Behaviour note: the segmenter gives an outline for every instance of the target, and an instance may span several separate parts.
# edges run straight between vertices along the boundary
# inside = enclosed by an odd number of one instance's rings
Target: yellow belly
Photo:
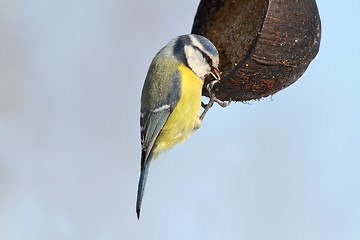
[[[202,91],[203,81],[199,78],[188,68],[183,65],[179,67],[181,82],[181,89],[180,98],[175,108],[168,118],[162,129],[159,134],[157,140],[155,141],[153,153],[155,158],[158,153],[174,146],[174,145],[187,139],[195,129],[200,128],[199,123],[201,123],[198,117],[200,109],[201,103],[201,95]]]

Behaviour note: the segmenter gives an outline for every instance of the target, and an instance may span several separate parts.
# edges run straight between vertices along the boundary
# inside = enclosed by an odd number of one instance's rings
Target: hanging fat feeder
[[[216,97],[221,100],[244,101],[258,99],[272,95],[290,85],[300,78],[317,54],[320,46],[321,30],[320,18],[315,0],[202,0],[197,11],[191,33],[202,35],[212,41],[219,51],[220,59],[220,69],[222,73],[222,80],[214,86]],[[208,96],[208,91],[203,88],[203,95]]]

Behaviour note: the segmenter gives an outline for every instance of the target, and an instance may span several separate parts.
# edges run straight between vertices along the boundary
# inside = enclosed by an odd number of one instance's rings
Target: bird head
[[[219,61],[219,55],[217,50],[215,46],[206,38],[202,36],[193,34],[187,35],[182,35],[172,40],[169,45],[171,46],[173,55],[177,60],[181,62],[186,66],[190,68],[199,78],[204,79],[207,75],[211,74],[215,79],[220,79],[220,73],[218,69]]]

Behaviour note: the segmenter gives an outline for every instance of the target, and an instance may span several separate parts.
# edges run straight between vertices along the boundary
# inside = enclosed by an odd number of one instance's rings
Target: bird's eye
[[[203,53],[203,55],[205,59],[206,62],[211,66],[212,66],[212,59],[207,55]]]
[[[201,50],[201,49],[196,46],[194,46],[195,49],[200,52],[203,57],[205,62],[210,66],[211,66],[213,65],[212,60],[208,55],[209,54],[207,54]]]

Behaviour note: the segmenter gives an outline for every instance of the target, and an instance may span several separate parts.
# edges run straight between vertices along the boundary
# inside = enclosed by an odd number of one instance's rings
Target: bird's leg
[[[209,102],[206,104],[205,105],[202,101],[202,105],[204,109],[202,113],[199,118],[200,120],[201,121],[202,121],[209,109],[213,106],[214,100],[210,98]]]

